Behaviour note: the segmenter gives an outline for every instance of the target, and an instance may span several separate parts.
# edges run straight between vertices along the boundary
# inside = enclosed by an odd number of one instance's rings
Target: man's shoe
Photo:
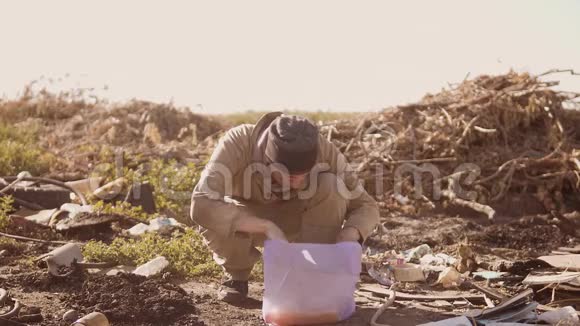
[[[238,303],[242,301],[247,298],[248,292],[248,281],[229,280],[221,284],[218,290],[218,299],[225,302],[230,303]]]

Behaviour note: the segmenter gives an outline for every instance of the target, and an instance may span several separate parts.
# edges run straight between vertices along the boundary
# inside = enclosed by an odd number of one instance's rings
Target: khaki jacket
[[[203,172],[192,194],[192,201],[190,214],[193,221],[205,228],[211,230],[224,237],[231,237],[236,230],[232,229],[233,222],[248,211],[231,198],[239,198],[257,203],[266,203],[276,198],[266,198],[264,190],[264,179],[262,174],[256,172],[255,166],[259,166],[262,161],[262,152],[258,149],[259,138],[274,119],[283,113],[273,112],[264,115],[255,125],[245,124],[230,129],[220,140]],[[379,212],[376,202],[363,188],[354,172],[349,168],[345,156],[330,142],[324,137],[320,135],[317,163],[326,163],[327,171],[337,175],[351,193],[349,198],[345,226],[355,227],[365,239],[369,236],[379,221]]]

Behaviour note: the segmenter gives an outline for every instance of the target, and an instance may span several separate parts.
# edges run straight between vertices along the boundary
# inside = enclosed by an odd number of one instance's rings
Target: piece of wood
[[[552,266],[559,269],[563,270],[572,271],[580,271],[580,254],[571,254],[567,255],[558,255],[544,256],[537,258],[546,262]]]
[[[500,293],[494,290],[484,286],[480,285],[479,285],[474,282],[469,281],[468,284],[469,285],[473,288],[485,294],[493,299],[494,299],[502,301],[506,299],[507,299],[507,297]]]
[[[35,242],[49,244],[67,244],[71,242],[61,241],[56,241],[46,240],[31,238],[15,235],[13,235],[5,233],[0,232],[0,236],[2,236],[13,239],[17,240]]]
[[[465,299],[466,300],[472,301],[475,303],[485,304],[485,300],[484,296],[480,295],[464,294],[466,295],[420,295],[410,294],[402,292],[396,292],[396,300],[406,301],[410,301],[414,300],[419,301],[432,301],[439,300],[452,301]],[[383,287],[379,285],[373,284],[366,284],[361,286],[359,290],[361,291],[370,292],[378,296],[387,297],[391,295],[392,291]]]
[[[574,248],[564,247],[559,247],[557,250],[560,252],[566,252],[570,254],[580,254],[580,246],[578,246]]]
[[[393,161],[383,160],[383,163],[388,165],[393,164],[417,163],[422,163],[443,162],[452,162],[457,160],[457,158],[453,157],[441,157],[439,158],[431,158],[423,159],[409,160],[405,160]]]

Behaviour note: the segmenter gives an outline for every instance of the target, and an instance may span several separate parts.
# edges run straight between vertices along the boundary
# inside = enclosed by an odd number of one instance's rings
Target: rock
[[[63,320],[70,323],[75,322],[78,318],[79,320],[79,314],[77,310],[72,309],[65,312],[62,317]]]
[[[133,274],[149,277],[157,275],[161,273],[169,264],[166,258],[162,256],[159,256],[140,266],[136,268]]]

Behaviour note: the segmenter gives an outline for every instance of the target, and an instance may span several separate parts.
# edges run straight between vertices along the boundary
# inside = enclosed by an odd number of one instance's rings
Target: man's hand
[[[252,216],[244,215],[235,220],[233,227],[235,231],[250,233],[263,234],[269,239],[276,240],[280,240],[287,241],[285,236],[283,232],[277,225],[270,221],[260,218]]]
[[[270,223],[267,228],[265,234],[266,235],[268,239],[275,240],[287,241],[286,237],[284,233],[276,224],[272,223]]]
[[[341,230],[337,236],[337,238],[336,242],[357,242],[359,241],[361,237],[359,232],[356,228],[352,227],[345,227],[345,228]]]

